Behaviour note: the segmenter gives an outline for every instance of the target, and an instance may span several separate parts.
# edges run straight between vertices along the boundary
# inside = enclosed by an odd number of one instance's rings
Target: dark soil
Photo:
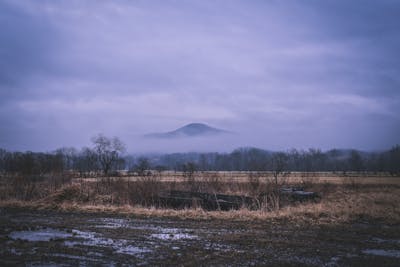
[[[366,220],[333,225],[313,223],[289,221],[284,219],[247,222],[220,220],[188,220],[132,217],[121,215],[59,212],[53,211],[37,211],[22,209],[2,208],[0,212],[0,266],[30,265],[73,266],[117,266],[140,265],[163,266],[190,266],[194,265],[215,266],[326,266],[400,266],[400,225],[387,225]]]

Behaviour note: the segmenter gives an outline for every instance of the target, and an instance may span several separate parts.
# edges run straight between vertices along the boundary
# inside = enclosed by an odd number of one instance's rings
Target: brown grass
[[[73,179],[62,177],[44,177],[32,179],[28,177],[9,177],[0,179],[0,207],[19,207],[39,209],[56,209],[64,211],[71,210],[89,212],[99,212],[133,214],[138,216],[177,217],[185,219],[208,219],[245,220],[286,219],[319,222],[345,222],[353,220],[373,219],[383,221],[387,223],[400,223],[400,177],[360,177],[354,175],[350,177],[336,177],[334,181],[327,175],[293,175],[285,179],[286,184],[302,186],[307,190],[315,191],[323,195],[320,203],[297,203],[273,209],[260,205],[258,210],[250,210],[244,206],[241,210],[221,211],[207,211],[197,208],[190,208],[177,210],[173,209],[163,208],[157,202],[157,195],[168,190],[195,190],[203,192],[244,195],[256,198],[274,187],[271,177],[267,174],[248,174],[247,178],[239,180],[226,175],[219,175],[215,173],[199,173],[189,181],[179,180],[164,180],[162,176],[135,177],[135,179],[121,178]]]
[[[185,219],[191,219],[210,220],[214,219],[247,221],[275,219],[286,219],[290,221],[304,221],[316,223],[339,223],[363,220],[375,220],[390,224],[400,223],[400,188],[397,186],[366,186],[350,187],[341,185],[335,186],[325,186],[325,188],[319,187],[324,193],[321,203],[308,203],[285,207],[277,211],[271,212],[267,212],[263,210],[251,210],[244,208],[239,210],[223,211],[207,211],[197,208],[176,210],[172,209],[164,209],[153,207],[145,207],[138,205],[119,205],[95,203],[83,203],[79,199],[58,201],[52,201],[48,198],[33,201],[15,200],[17,199],[3,200],[0,202],[0,206],[5,207],[15,207],[37,209],[53,209],[64,211],[94,212],[127,214],[131,215],[147,217],[171,217]]]
[[[395,184],[400,185],[400,177],[391,175],[387,173],[360,173],[352,172],[344,174],[340,172],[335,173],[331,172],[290,172],[286,178],[286,183],[291,184],[312,183],[349,184],[353,183],[362,184],[383,184],[390,185]],[[250,177],[259,177],[261,182],[262,182],[274,176],[272,172],[200,172],[195,174],[194,179],[198,181],[218,180],[218,182],[233,183],[248,183]],[[158,175],[159,182],[173,182],[178,183],[187,181],[187,178],[180,172],[163,172]],[[143,179],[141,176],[123,176],[121,177],[113,177],[110,179],[121,179],[133,182]],[[74,178],[73,181],[77,181],[96,182],[99,178]]]

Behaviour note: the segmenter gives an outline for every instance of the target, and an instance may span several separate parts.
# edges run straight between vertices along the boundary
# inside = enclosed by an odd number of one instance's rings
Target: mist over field
[[[121,138],[130,153],[190,151],[230,151],[235,148],[252,146],[273,150],[316,147],[326,150],[333,148],[351,148],[365,150],[385,150],[400,142],[400,63],[398,55],[400,44],[400,30],[398,26],[399,3],[395,1],[157,1],[66,1],[0,0],[0,147],[10,150],[50,151],[63,146],[83,147],[90,144],[90,138],[98,133]],[[148,133],[172,131],[194,121],[236,133],[229,136],[201,136],[168,140],[151,140],[142,137]]]
[[[400,266],[400,0],[32,0],[0,0],[0,266]]]

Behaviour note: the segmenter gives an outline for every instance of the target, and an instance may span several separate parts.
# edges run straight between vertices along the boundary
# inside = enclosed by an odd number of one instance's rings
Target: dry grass
[[[307,190],[315,191],[323,195],[320,203],[299,203],[278,208],[273,211],[260,205],[258,210],[250,210],[244,206],[241,210],[221,211],[207,211],[197,208],[190,208],[177,210],[165,208],[157,204],[157,195],[168,190],[197,190],[201,192],[218,193],[243,195],[256,198],[269,190],[272,183],[271,177],[267,174],[252,174],[240,180],[232,178],[232,174],[218,175],[214,173],[198,173],[191,181],[175,180],[164,180],[162,176],[135,177],[135,179],[119,178],[81,179],[77,180],[65,179],[61,177],[50,177],[33,180],[26,177],[8,178],[0,178],[0,206],[32,208],[37,209],[49,209],[132,214],[139,216],[176,217],[184,219],[218,219],[251,221],[252,220],[281,219],[298,220],[320,222],[344,222],[354,220],[371,219],[384,221],[388,223],[400,223],[400,177],[361,177],[354,175],[350,177],[337,177],[333,180],[327,174],[321,175],[293,174],[288,178],[284,178],[287,184],[303,186]]]
[[[239,210],[223,211],[206,211],[198,208],[174,210],[176,209],[164,209],[153,207],[145,207],[136,205],[89,204],[74,200],[73,201],[49,202],[49,198],[35,201],[9,200],[4,200],[0,202],[0,206],[7,207],[16,207],[36,209],[54,209],[65,211],[94,212],[126,214],[147,217],[171,217],[185,219],[214,220],[214,219],[248,221],[258,220],[281,219],[285,219],[291,221],[304,221],[316,223],[340,223],[358,220],[375,220],[384,222],[388,224],[400,223],[400,188],[397,186],[367,186],[363,185],[355,187],[351,187],[343,185],[329,186],[325,185],[325,189],[320,185],[316,185],[323,193],[323,197],[321,203],[314,203],[298,204],[294,206],[288,206],[273,212],[268,212],[261,210],[250,210],[243,208]]]
[[[387,173],[345,173],[347,174],[328,172],[290,172],[286,178],[286,182],[289,184],[314,183],[347,184],[355,183],[360,184],[370,184],[391,185],[395,184],[400,185],[400,177],[391,175]],[[194,179],[198,181],[205,181],[215,179],[219,182],[232,183],[246,183],[249,181],[249,177],[260,177],[260,181],[262,182],[274,176],[272,172],[200,172],[195,175]],[[160,182],[173,182],[178,183],[187,181],[187,178],[180,172],[175,173],[171,172],[163,172],[158,176]],[[146,177],[134,176],[125,176],[123,177],[116,177],[110,178],[116,180],[121,179],[132,182],[139,181]],[[98,178],[76,178],[72,180],[76,182],[78,181],[93,182],[98,181]]]
[[[398,188],[389,190],[384,189],[383,192],[375,191],[374,192],[347,190],[341,190],[329,196],[320,203],[302,205],[294,207],[287,207],[279,211],[280,215],[292,218],[301,217],[306,217],[322,221],[330,221],[345,222],[353,220],[371,219],[375,220],[384,221],[391,224],[400,222],[400,208],[397,204],[400,199],[400,190]]]

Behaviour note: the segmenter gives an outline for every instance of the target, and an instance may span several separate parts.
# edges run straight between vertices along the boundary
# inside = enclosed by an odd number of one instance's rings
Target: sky
[[[208,1],[170,0],[150,1],[0,0],[0,147],[12,150],[50,151],[60,147],[75,147],[90,146],[90,138],[99,133],[120,138],[131,152],[210,151],[228,151],[237,147],[252,146],[274,150],[317,148],[352,148],[364,150],[376,150],[387,149],[400,142],[400,0],[357,0],[239,1],[233,0]],[[237,133],[228,137],[160,141],[142,139],[143,134],[173,130],[191,122],[199,122]]]

